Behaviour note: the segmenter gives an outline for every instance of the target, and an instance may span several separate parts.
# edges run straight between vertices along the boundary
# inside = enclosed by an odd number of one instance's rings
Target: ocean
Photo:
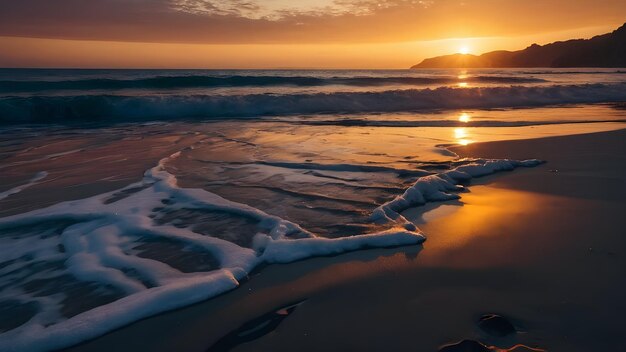
[[[8,70],[0,70],[0,108],[2,112],[0,123],[7,124],[42,123],[103,123],[162,120],[167,121],[314,115],[423,112],[445,109],[485,109],[623,101],[626,72],[613,69],[559,70],[526,69],[522,70],[447,70],[343,71],[241,71],[165,70]]]
[[[614,69],[526,69],[498,70],[134,70],[0,70],[0,315],[0,351],[39,351],[64,348],[149,316],[196,303],[236,288],[254,269],[270,263],[287,263],[311,257],[334,255],[359,249],[423,244],[428,236],[418,229],[425,215],[415,211],[425,204],[460,200],[474,178],[551,162],[529,155],[527,160],[459,158],[449,147],[488,141],[522,139],[610,130],[626,127],[626,71]]]

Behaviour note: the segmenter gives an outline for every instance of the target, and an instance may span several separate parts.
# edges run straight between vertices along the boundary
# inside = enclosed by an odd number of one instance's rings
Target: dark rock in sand
[[[491,349],[485,345],[477,341],[473,340],[462,340],[462,341],[455,343],[445,345],[440,347],[438,351],[441,352],[491,352]]]
[[[509,335],[515,334],[516,330],[514,326],[505,318],[501,316],[493,314],[487,314],[482,316],[479,320],[478,325],[483,331],[490,335],[498,337],[503,337]]]
[[[222,337],[209,348],[206,352],[218,352],[229,351],[241,344],[255,340],[264,336],[273,331],[280,325],[282,321],[295,311],[296,308],[305,301],[300,301],[278,309],[263,315],[247,322],[242,325],[237,329]]]

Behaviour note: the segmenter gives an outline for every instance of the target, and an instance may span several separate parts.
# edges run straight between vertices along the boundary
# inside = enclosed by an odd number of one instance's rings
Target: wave
[[[571,124],[608,123],[626,123],[626,119],[588,120],[538,120],[532,121],[516,120],[512,121],[498,120],[483,120],[464,122],[460,122],[456,120],[378,120],[366,119],[347,118],[343,119],[313,120],[307,120],[297,121],[296,123],[304,125],[323,126],[344,126],[348,127],[352,126],[367,127],[514,127],[535,126],[548,125]]]
[[[167,171],[166,163],[181,156],[180,151],[160,161],[157,166],[146,171],[142,180],[119,190],[83,199],[59,203],[49,207],[0,219],[0,283],[4,288],[0,293],[0,305],[18,307],[17,319],[9,319],[10,329],[0,332],[0,351],[41,351],[62,349],[150,316],[199,302],[236,288],[256,267],[273,263],[287,263],[315,256],[327,256],[367,248],[380,248],[422,244],[425,240],[424,235],[399,213],[404,209],[433,201],[458,198],[457,192],[465,190],[459,184],[473,178],[521,167],[533,167],[541,161],[487,160],[463,160],[464,164],[436,175],[422,176],[400,196],[382,205],[371,214],[371,222],[398,224],[389,230],[339,238],[324,238],[306,230],[299,225],[248,205],[232,201],[205,190],[178,187],[176,177]],[[181,210],[191,211],[206,215],[212,213],[226,214],[237,223],[252,222],[255,226],[233,228],[252,237],[252,246],[246,247],[212,234],[198,233],[191,227],[165,219]],[[338,165],[339,170],[352,170],[348,165]],[[302,166],[288,163],[281,165],[289,168]]]
[[[0,284],[4,288],[0,295],[0,305],[17,306],[25,319],[8,331],[0,331],[0,351],[40,351],[61,349],[146,317],[205,300],[235,288],[256,267],[263,264],[291,262],[313,256],[326,256],[366,248],[379,248],[421,244],[426,239],[419,231],[400,229],[334,239],[323,238],[307,231],[296,224],[244,204],[233,202],[205,190],[178,188],[176,177],[166,171],[165,163],[180,156],[177,152],[146,172],[142,181],[119,190],[88,198],[56,204],[47,208],[0,219]],[[255,222],[252,249],[215,236],[206,236],[172,223],[159,223],[159,219],[181,209],[204,213],[217,212]],[[33,268],[39,268],[54,281],[54,286],[32,273]],[[180,263],[199,263],[210,261],[214,265],[186,268]],[[69,310],[75,300],[82,300],[78,311]],[[72,295],[71,289],[77,287],[81,296]],[[177,262],[169,260],[177,256],[186,258]]]
[[[127,89],[165,89],[188,88],[238,87],[298,86],[303,87],[308,87],[332,85],[361,86],[412,85],[452,84],[460,82],[456,77],[332,77],[327,78],[308,76],[254,76],[250,75],[218,76],[209,76],[189,75],[187,76],[163,76],[133,79],[107,79],[103,78],[93,79],[51,81],[41,80],[22,81],[8,80],[0,80],[0,92],[31,92],[53,90],[104,90]],[[464,82],[480,83],[508,83],[513,84],[546,82],[545,80],[531,77],[471,76],[464,80]]]
[[[453,169],[438,174],[421,177],[401,195],[398,196],[392,200],[383,204],[374,210],[371,217],[374,221],[381,222],[398,222],[406,224],[412,224],[400,213],[403,211],[412,207],[424,205],[429,202],[433,202],[460,199],[459,193],[465,190],[464,186],[460,185],[461,182],[503,171],[510,171],[520,167],[534,167],[543,163],[543,161],[536,159],[530,159],[521,161],[517,160],[501,159],[493,159],[491,160],[484,160],[464,165],[459,166]]]
[[[304,114],[346,114],[400,112],[412,112],[428,110],[455,109],[525,107],[567,104],[617,102],[626,101],[626,83],[612,84],[561,85],[534,87],[518,86],[504,87],[413,89],[376,92],[348,92],[301,94],[200,95],[127,96],[111,95],[11,97],[0,98],[0,124],[62,123],[106,123],[165,120],[247,118]]]
[[[595,74],[599,75],[606,74],[626,74],[626,71],[622,70],[608,71],[583,71],[585,70],[577,71],[569,71],[547,70],[538,70],[534,71],[524,71],[518,72],[522,74],[543,75],[560,75],[583,74]]]

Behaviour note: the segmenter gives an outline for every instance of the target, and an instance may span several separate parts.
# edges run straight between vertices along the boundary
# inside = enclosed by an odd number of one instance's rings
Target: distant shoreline
[[[577,39],[556,42],[542,46],[533,44],[525,49],[516,51],[508,51],[502,50],[489,52],[478,56],[469,54],[456,54],[441,56],[425,59],[420,63],[411,67],[411,69],[426,68],[537,68],[541,67],[550,68],[620,68],[626,66],[626,23],[613,32],[587,39]]]

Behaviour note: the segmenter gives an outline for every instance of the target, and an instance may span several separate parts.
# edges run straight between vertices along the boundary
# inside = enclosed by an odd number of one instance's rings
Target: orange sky
[[[0,3],[0,67],[220,68],[406,68],[427,57],[457,52],[464,48],[475,54],[498,49],[517,50],[536,42],[540,44],[572,38],[585,38],[611,31],[626,21],[626,0],[569,1],[557,0],[528,1],[514,0],[435,0],[429,1],[407,0],[300,0],[101,0],[95,1],[69,0],[23,0]]]

